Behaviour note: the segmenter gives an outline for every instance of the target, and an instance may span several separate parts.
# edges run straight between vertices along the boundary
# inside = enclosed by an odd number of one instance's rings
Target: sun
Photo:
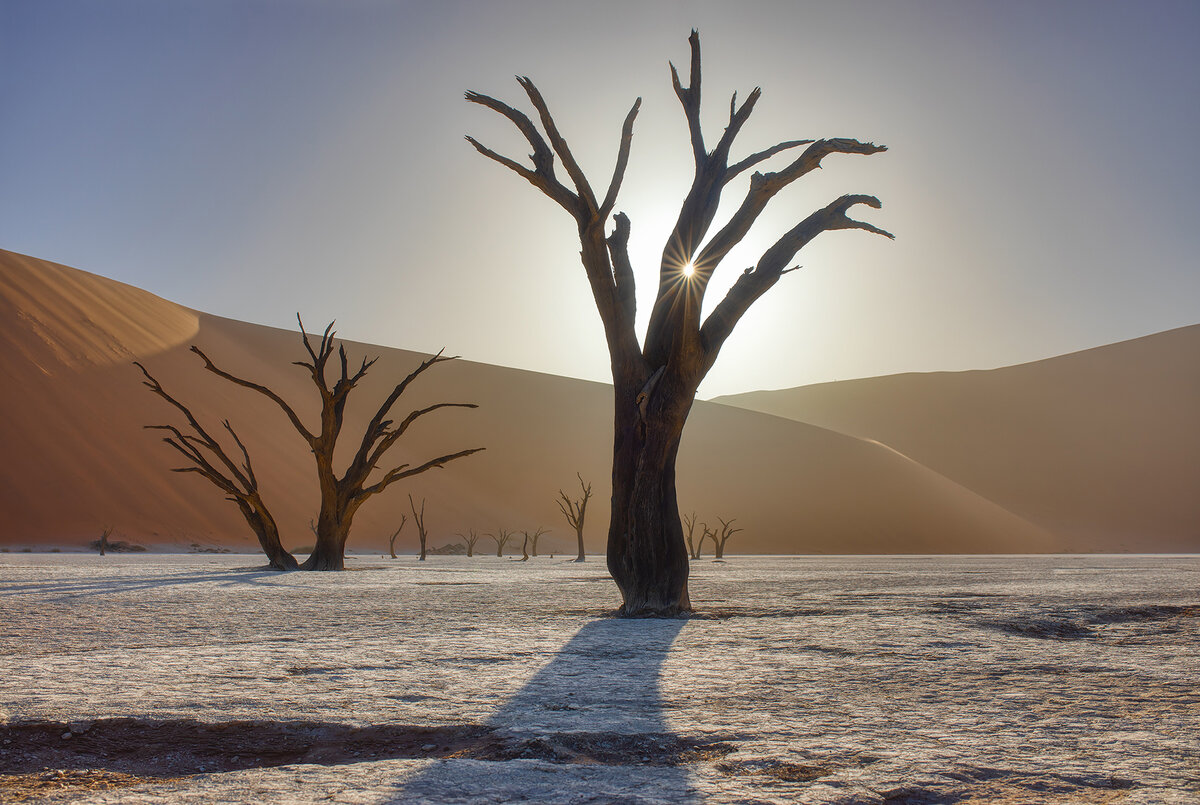
[[[695,267],[693,263],[690,262],[682,267],[682,273],[684,277],[692,277],[695,272]]]

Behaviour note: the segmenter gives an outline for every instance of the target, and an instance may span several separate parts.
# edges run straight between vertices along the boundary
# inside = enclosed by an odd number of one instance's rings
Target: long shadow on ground
[[[506,739],[516,756],[496,759],[518,761],[500,764],[466,756],[444,758],[399,785],[394,802],[507,801],[513,799],[543,802],[697,802],[685,765],[692,762],[719,759],[735,748],[724,741],[674,735],[667,722],[659,682],[668,649],[687,621],[681,620],[605,620],[588,623],[511,699],[485,723],[487,727]]]

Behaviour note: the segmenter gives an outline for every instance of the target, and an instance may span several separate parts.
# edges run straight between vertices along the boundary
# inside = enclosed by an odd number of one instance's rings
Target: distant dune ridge
[[[1077,550],[1200,550],[1195,503],[1199,477],[1200,327],[1186,329],[1097,350],[1094,365],[1072,356],[978,375],[980,392],[921,385],[899,406],[925,407],[924,418],[871,419],[873,394],[881,411],[891,386],[907,390],[912,375],[738,397],[739,406],[769,406],[760,395],[795,395],[813,409],[807,423],[714,403],[697,402],[685,434],[679,469],[680,506],[713,524],[720,515],[745,528],[728,545],[731,553],[990,553]],[[291,362],[302,356],[298,334],[195,312],[136,288],[53,263],[0,250],[0,456],[0,545],[81,547],[112,524],[115,538],[165,548],[204,544],[256,551],[257,544],[232,504],[196,475],[171,473],[176,457],[145,424],[177,421],[168,407],[142,387],[132,360],[140,360],[214,431],[227,416],[247,443],[287,547],[311,544],[317,497],[310,455],[281,413],[267,401],[205,372],[188,347],[195,342],[225,369],[266,384],[292,402],[302,416],[314,416],[311,379]],[[611,429],[611,387],[601,384],[460,360],[434,368],[399,402],[398,413],[439,401],[479,403],[479,410],[449,409],[423,418],[390,455],[412,463],[453,450],[485,445],[487,451],[421,476],[369,501],[357,515],[349,549],[380,552],[408,504],[407,495],[426,496],[431,547],[455,541],[457,531],[550,527],[541,552],[573,555],[574,537],[554,502],[558,489],[577,487],[576,470],[595,485],[586,528],[588,552],[603,553],[606,536]],[[388,389],[424,357],[416,352],[346,342],[351,357],[381,356],[352,398],[343,439],[347,450]],[[1135,393],[1139,383],[1158,382],[1173,369],[1183,378],[1148,397]],[[1034,417],[1029,406],[997,404],[1012,398],[1043,400]],[[1143,374],[1114,375],[1127,354]],[[412,551],[417,538],[410,526],[396,545]]]
[[[720,397],[715,401],[809,423],[857,437],[879,440],[1030,521],[1063,535],[1072,544],[1112,549],[1193,551],[1200,547],[1200,325],[1195,325],[1031,363],[991,370],[895,375]]]

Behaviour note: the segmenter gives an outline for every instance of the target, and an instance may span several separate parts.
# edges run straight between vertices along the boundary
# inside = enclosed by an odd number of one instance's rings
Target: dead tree
[[[521,561],[528,561],[530,557],[529,550],[530,537],[528,531],[523,532],[522,555]]]
[[[718,517],[721,524],[721,530],[719,534],[714,532],[712,536],[715,548],[715,559],[723,559],[726,544],[732,535],[744,530],[741,528],[732,528],[732,524],[736,518],[732,518],[728,521]]]
[[[548,532],[548,529],[539,526],[534,532],[524,531],[522,532],[527,540],[529,545],[530,553],[533,557],[538,557],[537,549],[539,538]]]
[[[317,535],[315,548],[300,568],[307,570],[343,570],[345,546],[355,514],[365,501],[397,482],[485,449],[473,448],[439,456],[418,465],[400,464],[371,479],[382,459],[417,419],[434,411],[448,407],[477,408],[474,403],[438,403],[410,412],[399,424],[388,418],[399,398],[418,377],[435,364],[454,359],[438,354],[424,361],[393,388],[368,423],[349,464],[339,477],[334,465],[337,442],[342,429],[347,398],[377,359],[364,359],[353,373],[343,344],[336,349],[338,365],[332,386],[327,379],[328,365],[335,352],[333,322],[327,327],[315,348],[299,317],[301,340],[309,359],[293,362],[309,371],[321,402],[320,427],[311,431],[286,401],[266,386],[235,376],[218,367],[197,345],[190,349],[202,359],[206,370],[236,385],[255,391],[275,403],[307,444],[315,460],[321,502],[316,525]],[[191,451],[183,451],[197,466],[186,470],[204,473],[208,463],[193,444]],[[226,425],[242,450],[248,476],[249,460],[243,445]],[[172,426],[164,426],[177,434],[176,441],[190,446]],[[216,444],[204,434],[200,435],[213,445],[204,445],[210,452]],[[279,543],[273,519],[269,527],[275,531],[274,542]],[[188,414],[193,430],[199,427]],[[257,509],[252,513],[261,518],[263,514]],[[257,498],[257,481],[252,491]],[[176,401],[168,400],[185,411]]]
[[[420,545],[420,550],[419,561],[426,561],[427,532],[424,521],[425,505],[425,499],[423,498],[419,513],[411,494],[409,494],[409,499],[414,521],[418,530]]]
[[[104,556],[110,544],[109,539],[114,528],[110,526],[104,526],[99,541],[99,555]]]
[[[148,429],[163,430],[171,433],[162,440],[190,461],[190,466],[172,468],[173,472],[199,474],[223,492],[227,499],[235,503],[258,540],[272,568],[283,570],[295,570],[299,566],[293,555],[282,546],[276,521],[260,495],[257,479],[247,450],[228,420],[223,420],[223,425],[236,444],[242,456],[240,464],[231,459],[222,446],[198,421],[189,409],[166,391],[141,363],[134,362],[146,378],[143,384],[183,414],[192,432],[188,433],[173,425],[149,425]]]
[[[707,523],[701,523],[702,534],[696,545],[696,551],[694,557],[698,561],[702,555],[702,549],[705,539],[712,539],[715,543],[715,532],[708,527]]]
[[[685,536],[689,557],[694,560],[699,558],[698,546],[694,544],[693,540],[696,521],[696,512],[694,511],[688,515],[686,514],[682,516],[684,526],[686,527],[686,532]]]
[[[587,505],[592,493],[591,484],[583,481],[581,474],[577,473],[581,489],[581,497],[577,500],[573,499],[560,489],[557,503],[571,527],[577,532],[578,553],[575,562],[585,562],[585,551],[583,534]]]
[[[474,529],[469,529],[467,534],[465,535],[460,532],[456,535],[462,538],[466,546],[467,551],[466,555],[473,558],[473,554],[476,543],[478,542],[479,536]]]
[[[624,599],[621,610],[626,616],[669,615],[691,608],[687,587],[688,557],[676,499],[675,466],[682,432],[697,389],[729,336],[748,309],[789,271],[796,252],[824,231],[855,228],[892,238],[885,230],[847,216],[854,205],[882,206],[878,199],[867,195],[845,195],[808,216],[767,248],[755,265],[745,269],[721,301],[701,320],[705,292],[719,263],[745,237],[770,200],[784,188],[814,170],[831,154],[877,154],[886,148],[846,138],[784,141],[731,163],[732,145],[762,94],[756,87],[739,106],[735,92],[729,107],[729,121],[714,147],[707,148],[701,128],[701,55],[698,33],[691,31],[690,85],[685,87],[671,64],[672,83],[688,124],[695,175],[662,254],[656,297],[642,344],[635,330],[635,276],[628,249],[631,224],[625,213],[613,214],[630,154],[633,126],[642,100],[637,98],[623,123],[615,167],[603,196],[597,195],[568,146],[540,91],[527,76],[517,79],[537,113],[544,135],[526,114],[490,96],[468,91],[465,99],[495,111],[512,122],[532,147],[531,166],[508,158],[467,137],[477,152],[520,175],[572,215],[580,241],[580,255],[605,332],[613,375],[615,416],[611,511],[607,548],[607,565]],[[710,235],[723,191],[730,182],[774,155],[802,146],[808,146],[781,171],[751,174],[746,195],[728,221]],[[555,172],[556,157],[567,177],[566,185]]]
[[[407,521],[407,515],[401,514],[400,524],[398,527],[389,538],[389,551],[391,559],[396,559],[397,557],[394,547],[396,540],[401,532]]]
[[[512,537],[512,533],[505,529],[498,529],[496,533],[488,533],[484,535],[496,542],[497,549],[496,557],[502,557],[504,549]]]

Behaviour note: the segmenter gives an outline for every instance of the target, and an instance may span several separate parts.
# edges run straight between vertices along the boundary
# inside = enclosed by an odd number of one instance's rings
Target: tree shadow
[[[675,735],[669,726],[659,681],[670,646],[686,623],[686,619],[654,620],[607,619],[588,623],[521,689],[484,724],[504,741],[506,753],[483,759],[477,756],[441,757],[426,769],[399,783],[394,802],[506,801],[512,799],[542,802],[699,802],[685,764],[722,757],[735,749],[727,743]]]
[[[138,575],[124,576],[114,574],[105,576],[73,579],[53,579],[9,582],[0,592],[0,596],[43,595],[57,595],[59,601],[98,595],[124,594],[150,589],[210,583],[218,583],[227,587],[246,585],[260,586],[285,577],[284,573],[262,566],[205,572],[166,574],[155,576]]]

